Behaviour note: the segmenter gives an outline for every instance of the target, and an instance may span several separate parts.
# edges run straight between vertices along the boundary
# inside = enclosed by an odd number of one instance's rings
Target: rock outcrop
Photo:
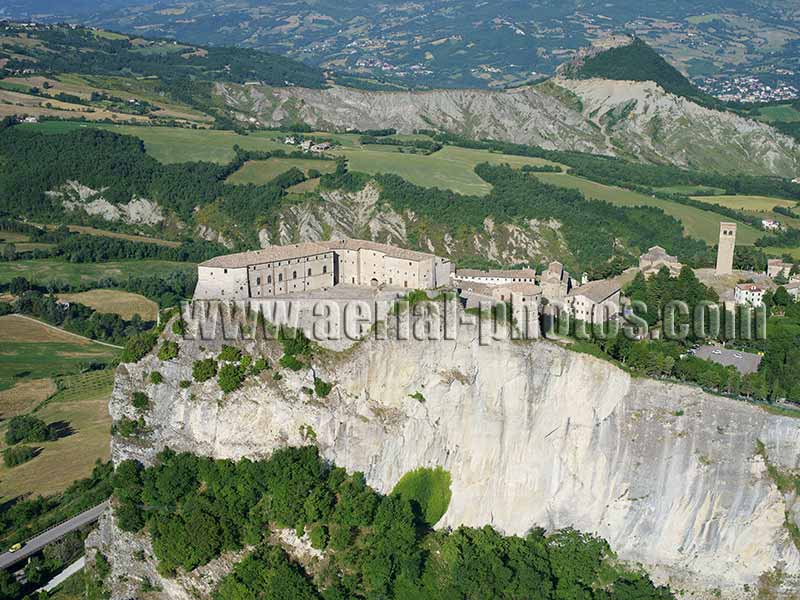
[[[191,378],[191,361],[218,353],[221,340],[182,341],[179,359],[163,363],[152,354],[136,365],[120,365],[110,406],[114,420],[135,415],[129,400],[133,391],[144,388],[153,402],[146,421],[152,432],[140,440],[113,439],[113,460],[132,458],[148,463],[163,446],[220,458],[265,457],[278,447],[316,443],[324,457],[349,470],[362,470],[371,486],[388,493],[404,473],[421,466],[443,466],[452,475],[452,502],[437,527],[491,524],[505,533],[524,534],[530,527],[562,528],[571,526],[604,536],[622,559],[643,564],[656,581],[709,598],[717,588],[725,598],[753,598],[766,573],[788,594],[800,591],[800,554],[786,525],[797,522],[800,506],[793,494],[780,492],[767,468],[788,473],[800,466],[800,421],[771,414],[747,403],[709,395],[695,387],[635,378],[608,363],[546,341],[481,343],[476,325],[464,325],[454,340],[408,341],[369,339],[314,366],[316,375],[336,384],[328,399],[313,399],[301,391],[315,374],[286,372],[279,382],[266,374],[249,380],[242,389],[223,397],[214,380],[182,389],[178,381]],[[280,351],[270,342],[246,341],[243,348],[277,359]],[[109,537],[106,544],[112,557],[125,539]],[[156,386],[149,383],[148,373],[157,369],[166,381]]]

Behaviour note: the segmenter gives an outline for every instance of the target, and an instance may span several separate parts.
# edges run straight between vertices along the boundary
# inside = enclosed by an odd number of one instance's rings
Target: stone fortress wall
[[[325,290],[338,285],[361,287],[386,287],[402,289],[435,289],[449,284],[453,265],[448,259],[426,253],[407,250],[384,244],[364,240],[347,239],[281,246],[272,246],[259,250],[215,257],[199,265],[195,299],[210,300],[232,299],[237,300],[265,298],[317,290]]]

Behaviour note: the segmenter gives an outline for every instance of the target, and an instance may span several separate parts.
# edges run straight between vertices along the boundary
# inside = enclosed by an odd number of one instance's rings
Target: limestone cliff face
[[[315,366],[317,375],[336,384],[328,399],[313,399],[301,392],[313,374],[286,372],[278,383],[266,374],[224,398],[214,381],[181,389],[177,382],[191,378],[191,361],[217,353],[217,341],[182,341],[180,358],[164,364],[151,355],[136,365],[120,365],[110,408],[114,419],[134,415],[129,396],[135,389],[145,389],[155,404],[147,418],[152,433],[135,442],[118,438],[112,443],[115,462],[130,457],[147,462],[164,446],[216,457],[264,457],[280,446],[316,443],[326,458],[347,469],[364,471],[371,486],[388,493],[403,474],[417,467],[441,465],[452,474],[452,502],[437,527],[491,524],[503,532],[521,534],[536,525],[552,529],[572,526],[604,536],[622,559],[641,563],[658,582],[705,595],[718,587],[726,598],[753,598],[762,574],[779,571],[785,593],[800,591],[800,555],[785,526],[786,518],[797,520],[798,501],[780,492],[768,474],[764,454],[756,451],[760,439],[770,463],[785,471],[800,467],[800,421],[772,415],[748,404],[709,395],[693,387],[633,378],[606,362],[545,342],[498,342],[481,346],[475,327],[464,326],[455,340],[424,341],[368,340]],[[277,358],[278,350],[267,343],[249,341],[243,347]],[[149,372],[158,368],[167,381],[157,386],[146,383]],[[410,396],[420,391],[424,402]]]
[[[665,163],[729,172],[778,175],[793,178],[800,172],[800,145],[770,126],[729,113],[706,109],[688,100],[666,92],[653,82],[612,81],[599,79],[577,80],[556,78],[538,86],[500,91],[472,90],[436,90],[421,92],[371,92],[335,86],[327,89],[281,88],[216,84],[215,91],[223,103],[243,120],[253,119],[266,126],[303,122],[324,130],[371,129],[393,127],[406,134],[418,129],[436,129],[458,133],[474,139],[493,139],[540,146],[548,149],[571,150],[621,156],[644,162]]]

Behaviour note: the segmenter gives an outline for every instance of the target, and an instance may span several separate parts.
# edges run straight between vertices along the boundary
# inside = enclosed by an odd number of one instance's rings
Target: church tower
[[[720,232],[716,268],[716,275],[727,275],[732,273],[736,233],[737,224],[728,222],[720,222]]]

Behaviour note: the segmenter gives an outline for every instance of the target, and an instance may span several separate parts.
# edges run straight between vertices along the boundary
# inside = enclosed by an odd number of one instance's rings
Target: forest
[[[279,449],[267,460],[216,460],[164,450],[151,468],[132,461],[121,462],[113,477],[115,513],[120,527],[126,531],[148,531],[162,573],[168,575],[202,565],[224,552],[252,544],[257,548],[220,583],[214,597],[220,600],[243,600],[257,597],[337,600],[351,598],[457,599],[536,598],[544,600],[569,598],[633,600],[673,598],[667,588],[656,588],[646,575],[619,564],[605,540],[570,529],[549,533],[534,528],[526,536],[503,536],[490,527],[436,531],[424,520],[422,507],[416,501],[397,494],[384,496],[369,488],[362,473],[351,474],[322,460],[315,447]],[[309,535],[313,546],[326,552],[326,560],[312,578],[268,539],[272,530],[286,527]]]

